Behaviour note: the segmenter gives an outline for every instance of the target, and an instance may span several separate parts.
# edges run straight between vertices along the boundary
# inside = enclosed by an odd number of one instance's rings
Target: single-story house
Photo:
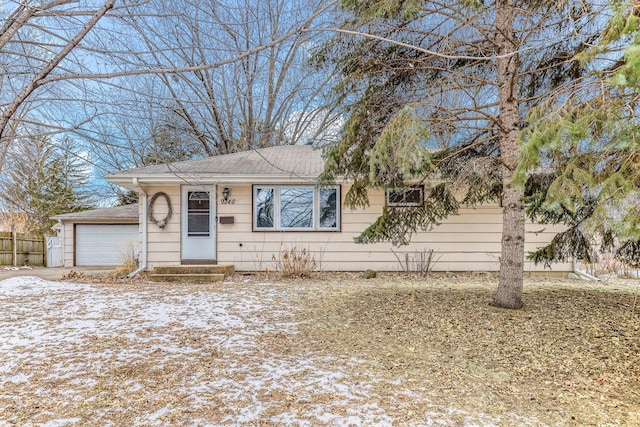
[[[149,270],[159,266],[197,264],[233,264],[238,271],[261,271],[274,269],[274,263],[286,250],[307,251],[315,260],[319,269],[326,271],[398,271],[407,258],[418,259],[419,254],[434,250],[433,271],[498,271],[501,248],[502,215],[500,206],[492,205],[463,209],[431,230],[414,234],[410,246],[395,248],[389,243],[357,244],[353,239],[380,216],[385,203],[421,203],[421,191],[415,191],[406,198],[398,199],[382,190],[370,191],[370,207],[353,211],[342,204],[350,184],[343,181],[332,187],[316,187],[316,180],[323,168],[321,151],[311,146],[278,146],[268,148],[187,161],[136,168],[105,176],[109,182],[135,191],[139,194],[140,226],[139,232],[141,268]],[[530,251],[547,244],[559,228],[552,226],[527,223],[526,250]],[[572,263],[554,264],[554,271],[572,271]],[[543,266],[526,263],[527,271],[544,270]]]
[[[62,262],[64,266],[113,266],[122,265],[126,257],[137,257],[139,253],[140,230],[139,225],[139,209],[138,204],[90,210],[53,216],[52,219],[59,221],[55,227],[62,242]]]

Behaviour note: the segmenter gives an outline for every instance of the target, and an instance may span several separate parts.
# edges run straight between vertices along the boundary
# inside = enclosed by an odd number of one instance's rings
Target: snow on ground
[[[32,277],[14,277],[0,282],[0,426],[48,426],[113,425],[160,426],[177,425],[214,426],[218,425],[377,426],[404,425],[398,414],[404,402],[421,400],[428,404],[430,394],[409,392],[394,384],[397,413],[391,414],[372,386],[378,381],[375,377],[365,383],[350,376],[350,370],[362,362],[315,355],[288,355],[278,340],[269,339],[283,335],[295,340],[297,303],[291,287],[275,284],[257,284],[229,283],[209,288],[201,286],[186,290],[182,287],[119,287],[52,282]],[[420,425],[453,425],[450,415],[454,410],[430,405]],[[492,425],[492,421],[477,417],[467,417],[466,425]]]

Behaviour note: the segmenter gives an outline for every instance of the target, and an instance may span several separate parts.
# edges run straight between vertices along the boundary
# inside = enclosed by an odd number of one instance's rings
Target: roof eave
[[[121,218],[99,217],[92,218],[70,217],[62,217],[54,216],[50,219],[64,223],[81,223],[92,224],[96,223],[103,224],[139,224],[139,217]]]
[[[134,178],[137,178],[138,185],[149,186],[174,185],[184,184],[195,185],[209,185],[217,183],[240,184],[255,184],[266,183],[277,184],[296,183],[298,184],[303,183],[316,184],[318,175],[306,175],[308,176],[290,174],[286,175],[239,175],[217,174],[192,174],[180,174],[144,175],[122,174],[107,175],[105,178],[108,182],[130,189],[135,189]]]

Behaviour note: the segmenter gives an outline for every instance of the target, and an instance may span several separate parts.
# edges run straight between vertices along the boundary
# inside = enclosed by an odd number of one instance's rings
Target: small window
[[[396,207],[410,207],[423,206],[424,202],[424,186],[420,185],[418,186],[412,186],[401,188],[391,189],[387,189],[386,194],[386,200],[387,206]]]
[[[339,230],[339,187],[327,187],[319,188],[311,186],[254,186],[254,230]]]

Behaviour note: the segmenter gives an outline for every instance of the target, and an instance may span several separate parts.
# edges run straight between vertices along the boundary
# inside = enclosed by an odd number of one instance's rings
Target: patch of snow
[[[170,413],[170,412],[169,408],[165,407],[162,408],[148,415],[148,421],[157,421],[161,420],[162,417],[164,417]]]
[[[191,408],[222,404],[225,411],[215,423],[197,418],[180,420],[186,425],[206,426],[271,423],[285,425],[312,426],[319,425],[386,426],[397,425],[401,422],[387,413],[373,386],[381,381],[373,377],[363,384],[348,373],[365,361],[354,358],[340,360],[312,355],[304,359],[284,356],[265,349],[259,337],[274,332],[296,335],[298,326],[293,315],[299,309],[290,294],[292,288],[284,285],[264,283],[247,286],[232,284],[211,291],[175,292],[165,289],[120,292],[106,287],[47,281],[32,277],[15,277],[0,281],[0,388],[20,389],[31,399],[40,399],[65,405],[98,401],[102,397],[133,395],[152,403],[135,408],[137,420],[132,424],[165,426],[175,411],[189,412]],[[434,409],[424,414],[424,425],[451,425],[452,415],[466,417],[468,425],[491,425],[491,421],[449,408],[436,407],[430,403],[428,389],[407,392],[401,388],[402,378],[388,385],[398,389],[391,398],[405,395]],[[144,366],[152,354],[155,365],[146,368],[170,377],[175,373],[170,370],[199,361],[208,353],[212,364],[204,371],[182,372],[183,378],[171,389],[153,388],[135,375],[136,366]],[[125,401],[122,406],[101,408],[91,422],[102,425],[113,425],[109,415],[129,410]],[[80,423],[79,419],[41,412],[37,419],[50,419],[42,426],[55,427]],[[102,387],[115,372],[124,372],[132,371],[132,378],[125,375],[118,391]],[[282,401],[277,412],[273,412],[274,399],[282,399],[301,404],[290,410]],[[181,396],[170,404],[153,405],[159,393],[166,397]],[[3,393],[3,400],[19,406],[24,396]],[[31,387],[32,376],[39,377],[39,387]]]
[[[18,276],[0,281],[0,297],[8,296],[15,297],[40,295],[44,293],[57,292],[69,292],[87,288],[89,286],[62,282],[53,282],[30,276]]]
[[[65,419],[55,419],[38,425],[41,427],[63,427],[69,425],[76,425],[82,420],[79,418],[69,418]]]
[[[27,383],[29,380],[29,376],[23,373],[22,373],[9,377],[5,379],[5,383],[11,383],[16,384]]]
[[[33,267],[29,266],[7,266],[2,269],[5,271],[12,271],[29,270],[33,270]]]
[[[136,383],[134,384],[128,388],[128,391],[131,392],[137,392],[145,390],[143,385],[139,383]]]

